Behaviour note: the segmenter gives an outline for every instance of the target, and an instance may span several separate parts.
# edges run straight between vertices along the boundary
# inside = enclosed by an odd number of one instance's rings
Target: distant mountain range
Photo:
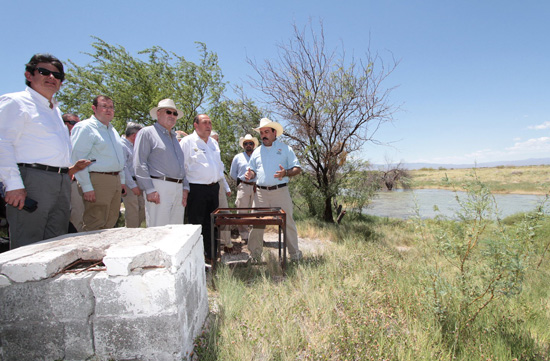
[[[492,162],[464,164],[424,163],[403,163],[401,167],[405,169],[414,170],[424,168],[431,168],[435,169],[442,168],[450,169],[467,168],[473,168],[475,165],[479,168],[487,167],[508,166],[519,166],[542,165],[550,165],[550,158],[540,158],[536,159],[515,160],[505,161],[498,161]],[[386,169],[388,165],[382,165],[378,164],[372,166],[376,169]],[[395,166],[396,164],[392,165]]]

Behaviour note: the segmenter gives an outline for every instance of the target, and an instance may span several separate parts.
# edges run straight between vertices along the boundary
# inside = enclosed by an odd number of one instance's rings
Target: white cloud
[[[540,152],[542,151],[550,153],[550,137],[541,137],[539,138],[533,138],[523,142],[516,142],[512,147],[506,148],[507,151],[513,154],[531,152]]]
[[[537,130],[539,130],[550,129],[550,121],[547,121],[541,124],[532,126],[528,126],[528,129]]]

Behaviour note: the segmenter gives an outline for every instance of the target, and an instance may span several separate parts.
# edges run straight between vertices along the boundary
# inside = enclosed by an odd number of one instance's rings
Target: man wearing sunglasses
[[[230,175],[237,183],[237,194],[235,204],[237,208],[249,208],[253,206],[254,195],[256,188],[256,177],[249,180],[245,180],[245,175],[249,167],[250,158],[254,150],[258,147],[259,143],[256,137],[246,134],[245,137],[241,137],[239,141],[240,146],[244,149],[244,151],[236,155],[233,159],[230,170]],[[241,239],[245,244],[248,243],[249,233],[250,226],[240,225],[238,227]]]
[[[185,171],[184,164],[184,155],[179,145],[174,127],[178,119],[183,117],[183,112],[177,109],[173,100],[165,99],[159,102],[157,107],[150,110],[151,118],[158,121],[153,125],[145,127],[138,133],[135,142],[133,164],[138,185],[140,189],[144,191],[146,200],[145,205],[146,221],[147,227],[163,226],[169,224],[183,224],[186,200],[183,196],[183,183]]]
[[[71,178],[71,211],[70,218],[69,233],[83,232],[83,222],[84,204],[82,196],[79,190],[78,183],[73,175]],[[64,123],[68,129],[70,135],[74,126],[79,122],[80,122],[80,118],[76,114],[70,113],[65,113],[62,117]]]
[[[80,123],[80,118],[76,115],[72,113],[64,113],[62,117],[64,123],[67,127],[69,131],[69,134],[71,134],[73,128],[79,121]]]
[[[27,88],[23,91],[0,96],[0,179],[6,187],[5,200],[7,204],[7,217],[10,227],[10,248],[12,249],[67,233],[70,214],[70,201],[71,191],[69,169],[71,163],[70,152],[71,146],[68,132],[62,120],[61,113],[54,95],[59,89],[64,78],[63,64],[55,57],[49,54],[35,54],[26,65],[25,76]]]

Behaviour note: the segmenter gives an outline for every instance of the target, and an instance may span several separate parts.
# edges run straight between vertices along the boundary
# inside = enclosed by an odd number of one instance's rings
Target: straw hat
[[[171,109],[175,109],[178,113],[177,119],[179,119],[183,117],[183,113],[181,110],[177,109],[173,100],[171,99],[162,99],[158,104],[158,106],[150,110],[150,114],[152,118],[152,119],[157,120],[157,111],[164,108]]]
[[[259,127],[254,129],[255,131],[260,132],[260,129],[266,127],[272,128],[276,130],[277,136],[278,137],[282,135],[283,133],[283,128],[279,123],[271,121],[270,119],[266,118],[261,118]]]
[[[246,134],[244,137],[240,137],[239,142],[240,146],[244,149],[244,147],[243,143],[246,141],[250,141],[254,142],[254,149],[259,146],[259,142],[256,137],[251,136],[250,134]]]

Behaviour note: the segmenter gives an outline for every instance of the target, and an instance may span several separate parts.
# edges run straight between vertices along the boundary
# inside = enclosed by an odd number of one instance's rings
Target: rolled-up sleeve
[[[0,97],[0,179],[6,187],[6,191],[25,188],[17,165],[14,146],[24,129],[24,114],[15,100],[7,97]],[[17,119],[18,121],[13,121]]]
[[[94,143],[94,132],[89,129],[83,122],[78,122],[73,128],[71,134],[71,140],[72,146],[71,159],[73,163],[81,159],[89,159],[89,156]],[[89,167],[86,168],[76,173],[75,172],[75,177],[78,181],[84,193],[94,190],[89,173]]]

